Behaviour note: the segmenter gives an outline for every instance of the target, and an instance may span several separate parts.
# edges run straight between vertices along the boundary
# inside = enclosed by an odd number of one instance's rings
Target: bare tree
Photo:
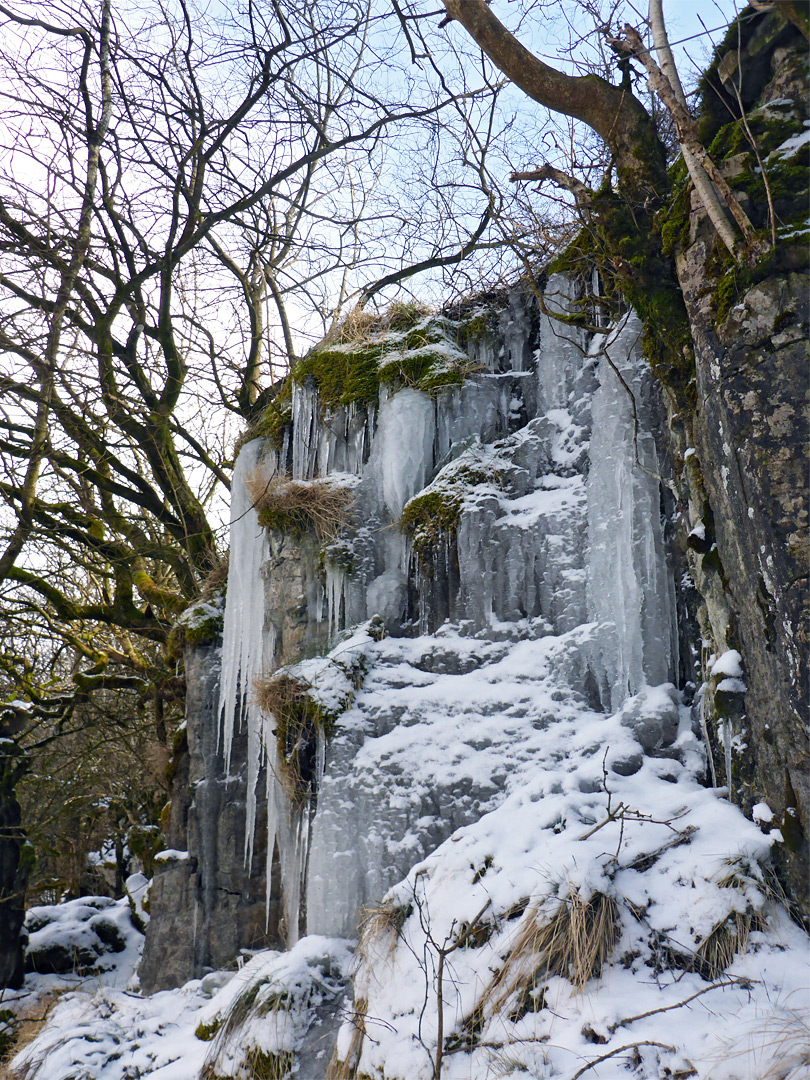
[[[0,5],[3,170],[0,174],[0,498],[0,602],[5,632],[14,624],[17,644],[2,659],[3,696],[25,702],[6,711],[0,732],[9,738],[0,808],[9,807],[1,886],[21,896],[19,811],[13,793],[23,759],[17,750],[70,732],[112,693],[152,713],[154,739],[167,743],[183,685],[166,645],[178,613],[197,597],[219,557],[218,538],[236,428],[254,419],[305,339],[296,323],[317,339],[376,277],[395,288],[415,264],[468,253],[486,229],[489,214],[457,184],[422,196],[449,158],[439,147],[438,130],[455,97],[437,82],[417,86],[400,72],[397,40],[384,28],[393,14],[364,0],[277,0],[211,16],[187,0],[124,9],[77,0]],[[409,196],[384,183],[386,155],[415,157]],[[51,644],[35,664],[20,635]],[[381,241],[394,230],[399,244]]]

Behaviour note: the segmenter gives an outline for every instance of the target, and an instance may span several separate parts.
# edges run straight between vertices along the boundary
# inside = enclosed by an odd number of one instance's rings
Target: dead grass
[[[19,1054],[37,1038],[47,1024],[51,1011],[59,999],[68,990],[55,990],[45,995],[19,1014],[16,1032],[13,1041],[6,1049],[3,1060],[0,1064],[0,1080],[33,1080],[45,1062],[44,1058],[33,1058],[30,1062],[18,1069],[11,1069],[10,1061]]]
[[[597,892],[585,900],[576,887],[571,887],[550,912],[550,901],[546,900],[528,909],[523,918],[515,940],[506,957],[502,967],[484,992],[481,1003],[492,1012],[499,1012],[513,995],[518,995],[512,1011],[523,1011],[531,994],[539,987],[544,976],[556,975],[568,979],[580,993],[589,980],[600,975],[615,946],[618,936],[618,905],[614,898]]]
[[[313,529],[321,541],[332,539],[339,533],[347,518],[347,514],[353,499],[351,492],[346,488],[327,480],[297,481],[278,474],[268,477],[264,469],[258,468],[246,475],[245,486],[257,512],[260,524],[266,528],[299,536]]]
[[[760,868],[746,859],[737,859],[729,864],[728,871],[717,881],[720,888],[738,891],[747,899],[745,909],[734,911],[716,925],[696,950],[696,969],[706,977],[713,978],[726,969],[733,961],[736,955],[746,950],[751,932],[765,930],[767,923],[761,909],[766,901],[783,902],[784,895],[777,883],[766,880]],[[751,902],[752,893],[761,897],[761,903],[754,907]]]
[[[359,963],[365,964],[381,959],[389,959],[393,956],[403,925],[413,910],[410,905],[402,905],[391,902],[380,902],[363,908],[361,912],[358,943],[355,955]]]
[[[349,313],[337,328],[334,339],[334,344],[348,344],[366,341],[371,338],[385,333],[402,331],[410,329],[419,322],[433,313],[433,309],[426,305],[417,301],[395,301],[385,311],[376,314],[356,309]]]
[[[700,945],[696,952],[697,962],[696,967],[705,977],[714,978],[725,970],[733,961],[736,955],[746,950],[751,932],[765,929],[765,921],[758,913],[747,911],[734,912],[716,926]]]
[[[327,1069],[325,1080],[355,1080],[358,1074],[359,1063],[366,1032],[365,1023],[369,1004],[363,999],[359,999],[354,1003],[351,1021],[354,1029],[345,1059],[339,1059],[336,1049]]]
[[[292,801],[303,802],[310,795],[315,745],[318,732],[330,733],[333,720],[310,695],[310,687],[305,683],[292,677],[285,672],[278,672],[267,676],[260,676],[254,682],[254,699],[259,708],[273,716],[276,723],[277,757],[279,778]]]
[[[272,1013],[290,1009],[289,997],[284,993],[264,997],[256,1002],[264,983],[260,980],[248,984],[235,999],[223,1021],[214,1035],[212,1045],[200,1074],[200,1080],[224,1080],[232,1075],[231,1066],[233,1058],[240,1059],[236,1075],[243,1080],[285,1080],[291,1075],[294,1065],[294,1055],[287,1051],[269,1052],[255,1046],[244,1046],[243,1028],[254,1018],[268,1016]],[[220,1072],[220,1066],[224,1063],[228,1064],[227,1072]]]
[[[229,550],[222,555],[218,556],[202,583],[200,597],[204,600],[209,600],[222,594],[225,590],[227,583],[229,563]]]

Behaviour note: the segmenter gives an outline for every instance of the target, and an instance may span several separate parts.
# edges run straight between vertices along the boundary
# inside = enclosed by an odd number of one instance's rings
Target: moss
[[[327,411],[350,405],[365,407],[375,402],[381,385],[397,385],[431,392],[445,386],[459,384],[474,370],[466,356],[457,348],[458,324],[444,316],[431,316],[419,305],[404,305],[398,312],[390,309],[380,323],[362,324],[360,328],[366,336],[314,351],[297,364],[292,373],[295,382],[300,383],[311,377],[318,390],[321,408]]]
[[[283,381],[276,395],[263,410],[257,422],[251,429],[250,437],[262,437],[271,443],[277,450],[282,450],[285,430],[292,424],[292,378],[288,375]]]
[[[459,339],[461,344],[465,345],[470,342],[490,338],[493,332],[491,316],[486,312],[478,312],[463,321],[459,329]]]
[[[185,610],[169,634],[165,649],[167,657],[170,661],[179,660],[187,646],[202,647],[215,643],[222,635],[224,619],[224,597],[220,596],[211,600],[200,600]]]
[[[187,728],[184,724],[175,734],[172,741],[170,756],[164,774],[167,785],[171,785],[178,773],[182,756],[188,753],[188,733]]]
[[[655,224],[660,230],[662,250],[665,255],[672,256],[678,251],[686,248],[689,241],[689,229],[691,205],[691,186],[685,178],[677,193],[666,209],[660,212]]]
[[[256,700],[261,709],[272,715],[275,722],[274,734],[277,742],[277,759],[280,776],[291,799],[297,802],[305,802],[314,792],[317,736],[320,732],[327,738],[332,737],[336,717],[311,696],[307,684],[281,671],[255,684]]]
[[[461,458],[444,469],[429,488],[417,495],[406,504],[399,522],[400,527],[410,539],[413,550],[420,559],[425,559],[442,543],[455,537],[459,518],[464,505],[465,498],[470,489],[480,484],[500,483],[501,475],[496,467]]]
[[[355,552],[351,542],[344,540],[337,540],[323,546],[319,553],[319,565],[322,570],[327,566],[343,570],[349,574],[353,569],[355,562]]]
[[[223,1021],[221,1017],[217,1017],[208,1023],[201,1022],[195,1030],[195,1037],[201,1041],[208,1042],[213,1040],[222,1026]]]
[[[376,401],[379,388],[378,361],[382,350],[379,344],[367,343],[333,347],[311,353],[297,364],[292,373],[295,382],[300,383],[311,377],[318,389],[322,408],[329,409],[350,405],[366,406]]]
[[[391,360],[381,363],[379,370],[379,379],[382,384],[392,384],[419,389],[428,392],[450,385],[460,385],[464,380],[464,366],[457,363],[448,368],[446,356],[426,347],[412,351],[394,354]]]
[[[253,1080],[285,1080],[292,1075],[295,1061],[293,1053],[284,1051],[277,1053],[265,1051],[255,1047],[246,1054],[246,1065],[249,1071],[247,1075]]]
[[[189,645],[200,646],[213,643],[221,634],[223,623],[222,616],[218,615],[198,622],[193,625],[186,627],[185,634],[186,641]]]
[[[421,557],[427,556],[444,537],[454,537],[464,500],[462,494],[450,491],[434,489],[414,497],[405,507],[400,522],[400,528],[410,537],[414,551]]]

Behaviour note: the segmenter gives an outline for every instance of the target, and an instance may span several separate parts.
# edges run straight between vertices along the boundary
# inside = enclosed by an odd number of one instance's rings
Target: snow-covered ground
[[[136,952],[129,943],[114,969],[86,979],[58,1000],[45,1031],[16,1060],[11,1075],[33,1080],[194,1080],[198,1077],[294,1076],[299,1080],[325,1080],[336,1017],[345,1019],[337,1047],[346,1065],[333,1076],[428,1080],[436,1076],[436,1046],[442,1041],[442,1080],[499,1077],[613,1080],[695,1076],[709,1080],[799,1080],[809,1075],[807,938],[789,919],[766,874],[770,847],[781,840],[743,817],[720,790],[702,786],[703,753],[688,710],[670,685],[645,689],[612,715],[592,710],[560,678],[590,639],[582,627],[562,635],[529,636],[529,627],[510,628],[519,641],[465,636],[446,624],[438,634],[373,643],[360,631],[336,646],[335,656],[362,652],[368,669],[363,687],[341,721],[345,739],[357,725],[368,735],[355,768],[372,790],[387,779],[390,798],[415,825],[401,840],[418,853],[431,829],[421,802],[447,785],[484,791],[491,777],[504,777],[475,813],[369,911],[352,961],[353,942],[310,934],[287,953],[257,952],[237,973],[212,973],[177,990],[140,998],[131,977]],[[401,722],[376,738],[367,726],[370,713],[395,710]],[[329,698],[330,664],[309,661],[306,674]],[[58,925],[65,938],[82,932],[69,920],[89,906],[76,901]],[[668,746],[641,755],[639,738],[659,738],[669,724]],[[345,996],[349,971],[354,982],[354,1013]],[[31,988],[51,986],[55,977],[36,976]]]

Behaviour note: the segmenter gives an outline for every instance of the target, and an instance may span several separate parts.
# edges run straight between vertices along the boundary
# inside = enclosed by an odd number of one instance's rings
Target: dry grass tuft
[[[751,932],[765,930],[767,923],[761,909],[767,900],[780,902],[785,898],[777,881],[767,881],[760,868],[748,859],[740,858],[730,863],[728,870],[718,881],[719,887],[740,892],[746,901],[744,909],[734,911],[716,925],[697,949],[695,967],[704,977],[714,978],[732,963],[736,955],[746,950]],[[752,904],[752,898],[760,898],[756,904]]]
[[[334,538],[340,531],[346,520],[348,510],[353,498],[351,492],[344,487],[327,480],[296,481],[279,474],[269,476],[259,467],[245,477],[245,486],[257,512],[260,524],[266,528],[301,536],[312,528],[321,541]]]
[[[382,902],[377,904],[369,905],[362,909],[359,930],[359,939],[355,955],[359,963],[366,963],[383,957],[390,958],[393,954],[404,924],[412,912],[412,904],[402,905],[391,902]]]
[[[287,1051],[269,1052],[254,1045],[244,1046],[244,1028],[251,1020],[289,1009],[290,1003],[287,993],[265,995],[257,1001],[264,984],[261,980],[247,985],[236,998],[214,1037],[212,1045],[200,1075],[200,1080],[225,1080],[233,1075],[231,1069],[234,1058],[239,1059],[237,1076],[246,1080],[286,1080],[292,1073],[294,1065],[294,1055]],[[221,1071],[223,1064],[227,1064],[227,1072]]]
[[[746,950],[751,932],[763,930],[767,924],[760,914],[750,911],[732,913],[726,919],[715,926],[696,951],[696,968],[705,977],[713,979],[727,968],[733,961],[736,955]]]
[[[226,590],[229,565],[229,550],[222,555],[218,556],[202,583],[200,595],[200,599],[209,600],[222,594]]]
[[[366,1035],[366,1027],[365,1023],[369,1004],[363,999],[359,999],[354,1003],[351,1021],[354,1028],[348,1050],[344,1059],[339,1059],[336,1049],[327,1069],[325,1080],[355,1080],[358,1074],[358,1068],[364,1040]]]
[[[259,708],[273,716],[276,722],[277,758],[280,779],[291,799],[303,803],[312,792],[316,741],[319,730],[329,736],[334,719],[310,696],[308,685],[282,671],[266,676],[260,676],[254,682],[254,699]]]
[[[433,314],[433,309],[428,305],[415,301],[395,301],[385,311],[376,314],[358,309],[351,311],[338,326],[333,339],[334,344],[350,344],[367,341],[371,338],[387,333],[409,330],[422,320]]]
[[[532,907],[524,915],[515,940],[501,968],[484,993],[481,1002],[495,1012],[500,1011],[515,993],[518,1000],[511,1011],[521,1012],[545,976],[556,975],[569,979],[579,993],[591,978],[597,977],[614,949],[618,936],[618,905],[615,899],[597,891],[585,900],[576,887],[572,887],[549,914],[549,899]]]
[[[45,1073],[40,1071],[47,1061],[45,1057],[36,1057],[18,1069],[11,1069],[10,1060],[19,1054],[37,1038],[47,1024],[52,1010],[59,999],[68,990],[55,990],[45,995],[19,1014],[13,1042],[6,1048],[0,1068],[0,1080],[34,1080],[40,1074],[43,1078]]]

